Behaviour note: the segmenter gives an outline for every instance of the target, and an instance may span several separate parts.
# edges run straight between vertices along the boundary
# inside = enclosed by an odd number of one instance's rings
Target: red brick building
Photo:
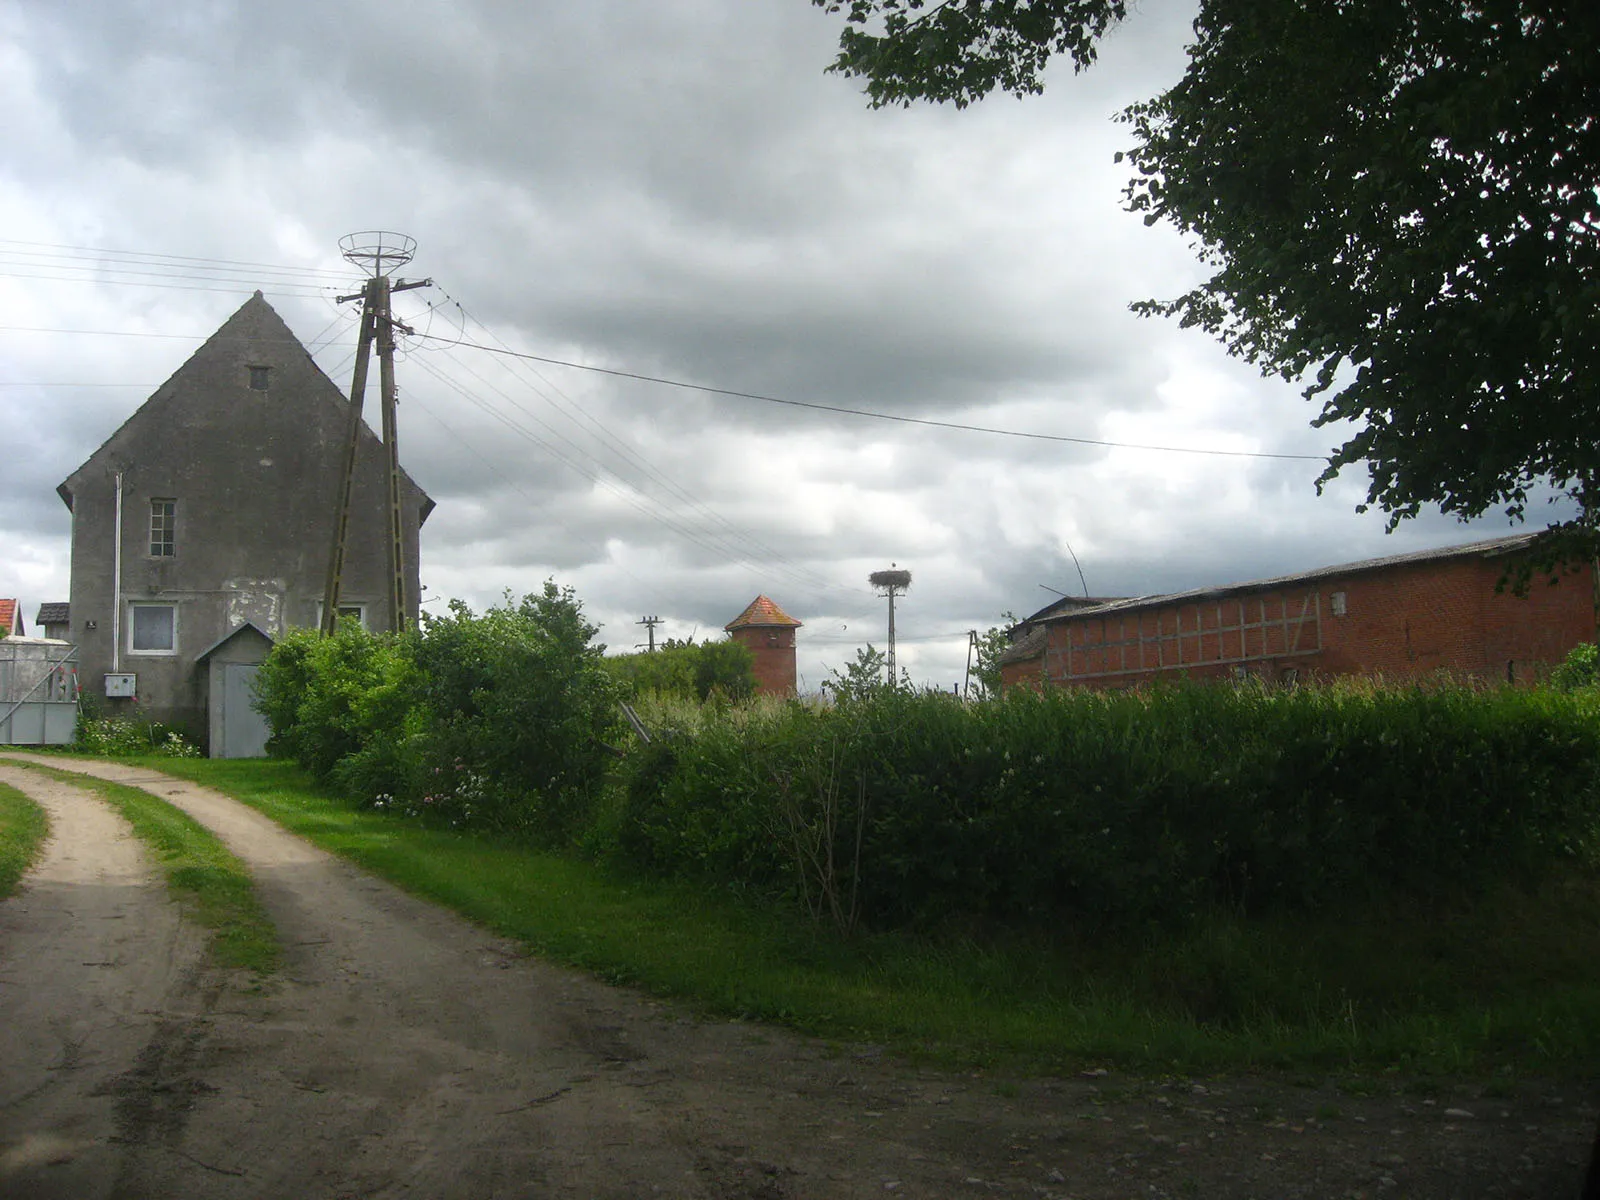
[[[788,615],[765,595],[758,595],[744,611],[724,628],[732,639],[750,648],[754,656],[753,667],[759,694],[794,696],[797,690],[796,631],[803,623]]]
[[[1121,688],[1181,675],[1204,679],[1254,677],[1275,681],[1356,675],[1406,679],[1437,674],[1519,683],[1538,680],[1575,645],[1595,638],[1596,613],[1592,566],[1575,567],[1551,579],[1536,573],[1524,596],[1496,589],[1508,568],[1539,535],[1522,535],[1318,569],[1301,574],[1179,593],[1112,601],[1088,607],[1041,611],[1019,625],[1014,646],[1002,657],[1002,682]]]

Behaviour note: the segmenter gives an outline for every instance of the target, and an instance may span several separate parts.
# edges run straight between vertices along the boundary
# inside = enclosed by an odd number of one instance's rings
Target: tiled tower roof
[[[800,627],[803,623],[787,615],[778,605],[765,595],[758,595],[740,615],[723,628],[728,631],[749,627]]]

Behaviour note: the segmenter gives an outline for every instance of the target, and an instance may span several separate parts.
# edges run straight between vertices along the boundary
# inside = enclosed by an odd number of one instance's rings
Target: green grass
[[[39,854],[49,830],[48,819],[43,809],[14,788],[0,783],[0,899],[15,894],[22,876]]]
[[[163,871],[169,891],[185,905],[195,921],[213,933],[208,952],[217,965],[247,969],[260,974],[270,973],[278,965],[280,950],[276,929],[259,903],[249,872],[212,833],[174,806],[142,790],[50,767],[20,763],[16,764],[90,791],[104,799],[129,822],[137,836],[144,842]],[[151,760],[163,766],[174,760]]]
[[[931,937],[864,935],[849,939],[736,894],[617,874],[597,865],[411,823],[336,800],[292,765],[275,761],[149,760],[145,764],[230,793],[329,850],[524,944],[543,956],[719,1014],[774,1021],[829,1038],[870,1040],[943,1063],[1049,1071],[1109,1063],[1146,1071],[1276,1068],[1337,1072],[1382,1069],[1506,1076],[1531,1073],[1594,1077],[1600,1062],[1600,880],[1573,876],[1529,893],[1510,889],[1479,903],[1377,906],[1335,918],[1246,921],[1220,913],[1181,931],[1122,932],[1113,937],[984,929]]]

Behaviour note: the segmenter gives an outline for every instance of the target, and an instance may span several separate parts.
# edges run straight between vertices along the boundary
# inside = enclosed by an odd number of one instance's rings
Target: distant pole
[[[905,593],[911,582],[911,572],[899,569],[892,562],[890,570],[873,572],[869,576],[869,583],[887,594],[888,602],[888,638],[886,668],[888,682],[892,687],[897,679],[896,664],[895,599],[896,595]]]
[[[648,639],[648,652],[653,652],[655,649],[654,630],[657,624],[661,624],[661,619],[657,616],[647,616],[635,623],[646,626]]]
[[[969,634],[967,660],[961,692],[963,696],[970,696],[970,683],[973,655],[977,645],[978,634],[977,630],[969,630]]]

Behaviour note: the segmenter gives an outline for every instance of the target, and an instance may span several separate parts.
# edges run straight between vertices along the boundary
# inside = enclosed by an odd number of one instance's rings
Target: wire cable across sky
[[[1129,443],[1067,435],[1014,430],[810,402],[706,385],[549,357],[458,339],[447,339],[437,335],[419,334],[418,338],[477,349],[481,351],[616,377],[716,395],[879,420],[1000,436],[1131,450],[1278,460],[1325,462],[1326,456],[1287,453]]]

